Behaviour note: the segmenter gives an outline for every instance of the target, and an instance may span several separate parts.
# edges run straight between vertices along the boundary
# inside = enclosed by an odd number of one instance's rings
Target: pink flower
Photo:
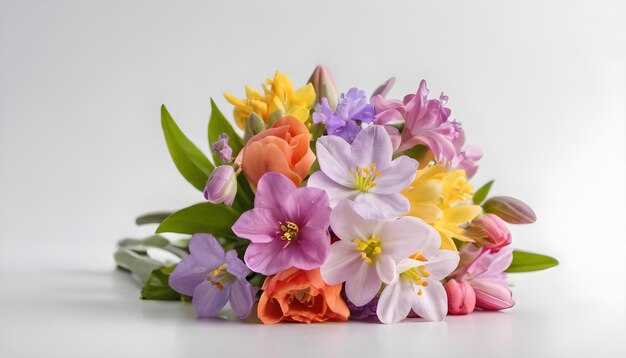
[[[324,263],[330,248],[330,236],[328,231],[331,211],[328,196],[324,190],[313,188],[297,188],[293,182],[284,175],[276,172],[270,172],[263,175],[258,182],[254,209],[244,212],[232,227],[233,232],[238,236],[252,241],[245,253],[244,258],[247,266],[254,271],[266,275],[272,275],[291,267],[307,270],[318,268]]]
[[[455,158],[452,163],[452,167],[465,170],[467,178],[470,179],[474,176],[478,168],[478,161],[482,158],[483,154],[480,148],[471,145],[467,145],[465,149],[460,152]]]
[[[495,253],[511,243],[511,233],[503,220],[494,214],[486,214],[479,217],[473,221],[472,225],[478,228],[488,242],[483,247]]]
[[[465,244],[460,252],[462,266],[450,275],[450,278],[459,282],[466,282],[473,288],[476,298],[476,307],[486,310],[500,310],[512,307],[515,303],[512,298],[512,294],[508,287],[506,273],[503,272],[510,266],[512,259],[512,248],[509,246],[503,248],[497,252],[492,252],[491,250],[478,248],[471,244]]]
[[[454,315],[464,315],[473,312],[476,304],[476,298],[475,291],[469,283],[464,281],[459,282],[454,279],[450,279],[444,286],[448,300],[448,313]]]

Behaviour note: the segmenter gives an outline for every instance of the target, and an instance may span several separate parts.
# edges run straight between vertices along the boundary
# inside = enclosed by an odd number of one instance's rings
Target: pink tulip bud
[[[473,312],[476,302],[476,297],[475,292],[471,285],[468,282],[451,279],[444,286],[448,300],[448,313],[452,315],[464,315]]]
[[[229,165],[221,165],[214,169],[207,181],[204,191],[204,198],[208,201],[215,204],[220,203],[224,203],[229,206],[232,206],[234,200],[237,192],[237,181],[236,176],[237,176],[233,167]]]
[[[472,222],[472,224],[479,228],[485,237],[484,238],[488,241],[483,247],[492,251],[493,252],[498,252],[501,248],[510,244],[511,242],[511,233],[503,220],[494,214],[486,214],[479,217]]]
[[[536,222],[536,216],[533,210],[525,203],[515,198],[504,196],[499,196],[497,197],[493,197],[487,200],[483,205],[485,212],[494,214],[509,223],[516,224],[528,224]]]
[[[497,311],[510,308],[514,306],[515,302],[512,298],[512,294],[505,281],[495,280],[490,281],[486,280],[483,280],[480,285],[476,285],[475,289],[476,301],[476,307],[486,310]]]
[[[318,65],[315,69],[309,80],[309,81],[313,86],[315,90],[316,96],[316,102],[320,102],[322,98],[326,98],[330,106],[333,110],[337,108],[336,107],[338,102],[339,93],[332,75],[326,66],[322,65]]]

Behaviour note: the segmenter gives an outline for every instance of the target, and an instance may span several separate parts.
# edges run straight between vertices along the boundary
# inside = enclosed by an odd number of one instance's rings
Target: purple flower
[[[213,317],[217,315],[229,300],[233,310],[240,319],[248,317],[252,308],[257,289],[246,280],[246,276],[251,272],[239,258],[234,250],[224,251],[221,245],[212,235],[203,233],[193,235],[189,244],[190,254],[179,263],[171,274],[169,280],[170,287],[181,294],[193,296],[192,302],[197,312],[200,317]]]
[[[370,302],[362,306],[358,306],[348,299],[344,289],[342,295],[350,311],[350,319],[355,320],[374,320],[378,321],[377,316],[377,309],[379,298],[378,296],[374,297]]]
[[[297,188],[292,181],[282,174],[275,172],[270,172],[263,175],[259,181],[253,209],[243,213],[231,229],[236,235],[251,241],[245,253],[245,263],[254,271],[269,276],[291,267],[308,270],[320,267],[328,255],[330,244],[329,226],[331,209],[328,196],[324,190],[313,188]]]
[[[236,177],[237,175],[233,167],[229,165],[221,165],[214,169],[208,179],[203,193],[206,200],[215,204],[220,203],[224,203],[229,206],[232,206],[234,200],[237,192],[237,181]]]
[[[402,141],[397,151],[405,151],[419,144],[425,145],[432,151],[437,162],[450,161],[454,159],[464,140],[463,130],[456,121],[448,121],[451,110],[444,106],[449,98],[441,93],[439,99],[428,99],[429,91],[424,80],[422,80],[416,94],[406,95],[402,101],[385,99],[381,96],[373,96],[372,103],[376,109],[376,124],[400,123],[404,122],[404,128],[402,132]]]
[[[316,106],[313,115],[313,119],[314,123],[325,123],[326,130],[329,135],[337,135],[349,142],[352,142],[361,129],[361,123],[372,123],[375,115],[374,106],[367,103],[365,92],[352,87],[348,92],[341,94],[335,112],[326,99],[322,98],[321,103]]]
[[[218,136],[218,140],[212,143],[212,148],[213,152],[219,155],[220,159],[223,163],[229,163],[232,159],[232,154],[233,152],[231,148],[228,143],[229,137],[226,133],[223,133]]]
[[[369,219],[385,220],[397,217],[408,212],[409,208],[409,202],[400,192],[411,184],[416,174],[417,162],[406,156],[402,156],[392,161],[393,150],[390,136],[382,126],[373,125],[362,130],[351,144],[336,136],[324,136],[318,139],[316,145],[318,158],[321,170],[315,173],[309,178],[307,186],[325,189],[330,198],[330,203],[333,208],[343,199],[349,199],[354,201],[354,208],[360,215]]]
[[[478,161],[482,158],[483,154],[481,150],[475,146],[469,145],[457,155],[452,162],[452,167],[465,170],[467,178],[470,179],[474,176],[478,168]]]

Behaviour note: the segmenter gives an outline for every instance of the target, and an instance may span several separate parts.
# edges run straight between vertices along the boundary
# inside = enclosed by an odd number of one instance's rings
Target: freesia
[[[272,115],[277,112],[281,115],[290,115],[298,119],[303,122],[308,119],[310,110],[314,103],[315,99],[315,91],[312,84],[308,84],[298,90],[294,90],[292,83],[288,76],[276,70],[274,78],[268,80],[262,85],[264,94],[247,85],[245,89],[246,95],[246,99],[239,99],[228,93],[223,93],[226,100],[234,106],[233,115],[238,126],[244,130],[246,121],[251,112],[257,113],[267,123]]]
[[[345,290],[347,298],[357,306],[362,306],[373,300],[380,288],[382,283],[391,284],[396,278],[396,263],[418,251],[421,247],[423,241],[432,236],[432,229],[420,219],[405,217],[392,221],[382,221],[366,219],[357,212],[349,200],[344,200],[336,206],[331,215],[331,228],[340,240],[336,242],[331,246],[328,258],[321,267],[321,275],[328,284],[338,284],[345,281]]]
[[[252,185],[256,186],[259,180],[266,172],[278,172],[288,177],[295,185],[299,186],[308,173],[315,160],[315,155],[309,145],[309,130],[302,122],[294,117],[287,116],[277,120],[269,129],[265,130],[249,139],[238,159],[246,177]]]
[[[332,208],[342,200],[347,199],[354,201],[354,209],[366,218],[382,220],[394,218],[404,214],[409,211],[409,201],[399,192],[408,187],[414,177],[417,166],[417,161],[406,156],[401,156],[392,161],[393,150],[389,136],[382,126],[373,125],[360,131],[351,144],[336,136],[325,136],[320,138],[316,144],[318,158],[321,170],[312,174],[306,186],[324,189],[328,192]]]
[[[378,303],[377,314],[380,321],[384,323],[396,323],[406,318],[412,309],[417,315],[429,321],[441,321],[445,316],[448,309],[447,295],[441,281],[456,268],[459,261],[459,255],[455,252],[447,250],[439,250],[440,238],[436,231],[425,224],[426,230],[415,236],[418,240],[419,246],[416,254],[399,262],[395,271],[395,278],[383,290]]]
[[[331,210],[327,194],[322,189],[310,188],[298,188],[286,177],[279,173],[271,172],[264,175],[259,181],[253,209],[243,213],[231,228],[237,236],[251,241],[245,253],[244,259],[249,268],[256,272],[266,275],[272,275],[291,267],[308,270],[320,267],[327,257],[330,245],[330,236],[328,232]]]
[[[342,285],[328,285],[321,278],[319,269],[305,271],[294,268],[290,268],[275,275],[267,277],[262,288],[263,292],[259,301],[258,310],[259,319],[266,324],[282,322],[300,322],[305,323],[335,321],[347,321],[350,312],[340,294]]]
[[[229,300],[234,311],[240,319],[248,317],[254,303],[254,298],[257,290],[245,278],[251,272],[238,257],[236,251],[232,250],[225,252],[219,242],[211,234],[194,234],[189,243],[190,254],[179,263],[169,277],[169,283],[170,287],[181,294],[193,296],[192,302],[197,312],[200,317],[212,317],[217,315]]]
[[[374,107],[367,103],[365,92],[352,87],[348,92],[340,95],[338,103],[334,111],[326,98],[322,98],[321,103],[315,106],[315,111],[312,116],[314,124],[324,123],[327,133],[331,135],[336,135],[351,143],[360,131],[363,123],[370,124],[374,119]]]

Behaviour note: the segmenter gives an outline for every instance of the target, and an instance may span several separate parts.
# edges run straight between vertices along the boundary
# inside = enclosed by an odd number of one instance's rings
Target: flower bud
[[[261,117],[257,114],[255,112],[251,112],[247,119],[246,123],[244,139],[247,143],[247,140],[255,135],[260,133],[266,129],[265,123]]]
[[[224,203],[229,206],[232,206],[234,200],[237,192],[237,182],[236,177],[237,175],[233,167],[229,165],[221,165],[214,169],[214,170],[210,175],[204,190],[204,198],[208,201],[215,204],[220,203]]]
[[[473,312],[476,302],[475,292],[471,285],[467,282],[450,279],[444,286],[448,299],[448,313],[452,315],[464,315]]]
[[[483,247],[490,250],[495,253],[499,251],[502,247],[509,245],[511,242],[511,233],[503,220],[494,214],[486,214],[479,217],[472,222],[472,226],[479,228],[481,233],[483,233],[483,238],[487,240]]]
[[[536,216],[533,210],[526,204],[520,200],[511,197],[503,196],[496,197],[493,197],[489,199],[482,205],[485,212],[494,214],[509,223],[516,224],[529,224],[536,221]]]
[[[226,133],[223,133],[218,136],[218,140],[211,144],[212,150],[215,154],[219,155],[220,160],[224,163],[229,163],[232,159],[232,155],[233,149],[228,145],[229,137]]]
[[[339,93],[332,75],[325,65],[318,65],[315,69],[310,78],[309,81],[313,86],[315,90],[317,103],[321,102],[321,98],[326,98],[331,108],[335,111],[338,101]]]

